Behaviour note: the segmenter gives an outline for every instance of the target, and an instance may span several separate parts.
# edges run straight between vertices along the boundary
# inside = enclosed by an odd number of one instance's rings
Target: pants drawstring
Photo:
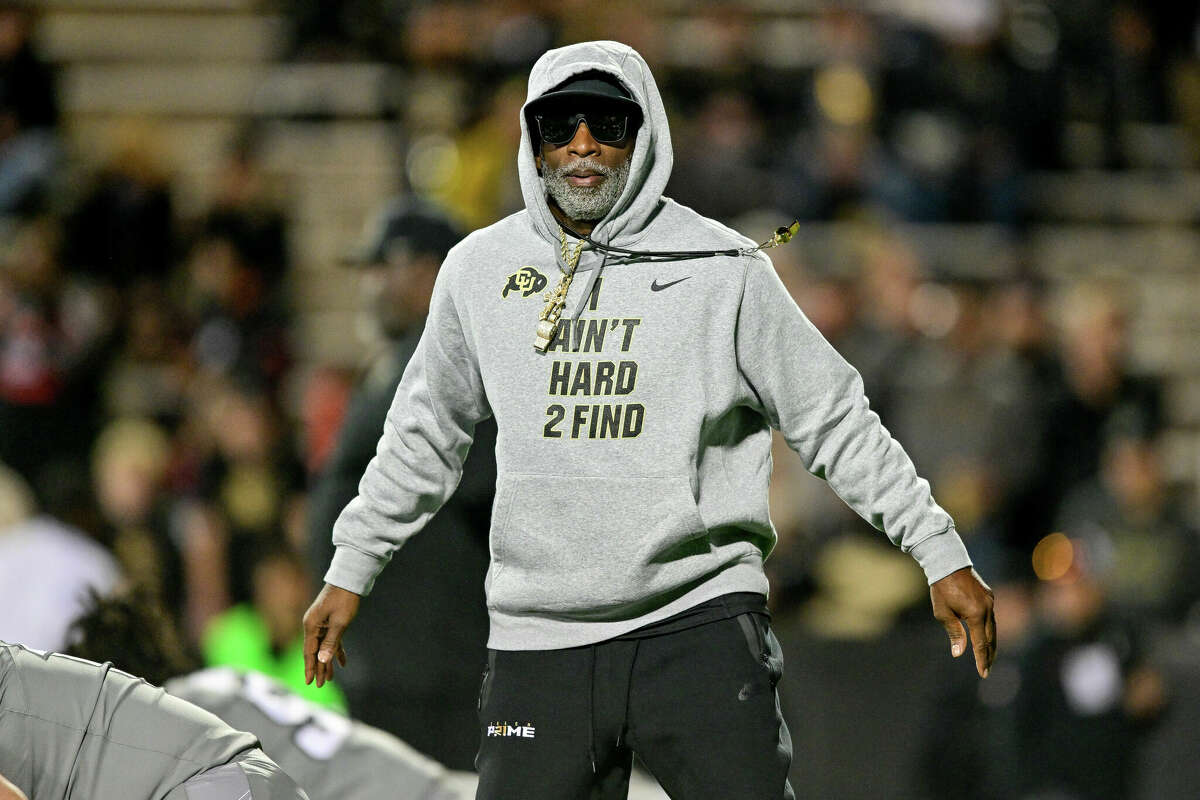
[[[594,644],[589,647],[590,661],[589,704],[589,718],[588,722],[589,732],[589,755],[593,773],[597,774],[595,746],[594,714],[595,702],[596,648]]]

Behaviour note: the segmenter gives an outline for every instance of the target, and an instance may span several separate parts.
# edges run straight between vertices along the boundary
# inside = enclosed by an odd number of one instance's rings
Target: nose
[[[568,145],[568,152],[578,157],[583,157],[600,154],[600,145],[592,136],[585,120],[581,120],[572,139]]]

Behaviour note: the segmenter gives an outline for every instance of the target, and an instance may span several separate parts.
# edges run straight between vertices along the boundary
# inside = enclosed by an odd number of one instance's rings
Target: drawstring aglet
[[[745,248],[735,251],[731,251],[733,254],[744,255],[750,255],[763,250],[773,248],[789,242],[796,234],[799,230],[800,222],[796,219],[789,226],[777,228],[770,238],[757,246],[750,248]]]
[[[770,240],[760,245],[760,249],[772,248],[789,242],[798,231],[800,226],[799,220],[795,220],[789,226],[777,228]]]
[[[773,242],[777,245],[784,244],[788,242],[798,232],[800,224],[797,219],[787,227],[779,227],[772,238]]]

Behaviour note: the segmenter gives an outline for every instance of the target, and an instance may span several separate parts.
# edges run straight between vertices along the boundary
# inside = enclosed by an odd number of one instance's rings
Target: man
[[[346,644],[352,651],[371,652],[371,658],[356,659],[341,680],[352,716],[383,729],[453,769],[471,770],[479,741],[474,729],[479,668],[486,656],[487,616],[482,582],[488,566],[487,524],[495,483],[495,425],[489,421],[480,424],[457,491],[412,543],[396,555],[389,570],[378,581],[360,624],[346,634]],[[387,345],[371,365],[351,400],[332,454],[315,483],[310,500],[309,538],[311,562],[323,570],[333,554],[330,532],[342,508],[356,495],[359,480],[371,459],[399,381],[420,340],[439,266],[461,235],[437,210],[414,201],[393,202],[373,225],[363,247],[351,259],[363,269],[371,316]]]
[[[197,671],[181,644],[180,634],[165,611],[147,594],[139,592],[100,597],[94,594],[87,612],[76,620],[72,633],[72,655],[108,660],[213,714],[237,730],[249,731],[260,739],[262,748],[315,800],[457,800],[468,795],[459,790],[463,780],[393,736],[308,701],[265,674],[222,666]],[[334,758],[338,769],[330,768]]]
[[[255,736],[235,730],[208,713],[106,663],[100,664],[64,655],[50,654],[0,642],[0,775],[34,800],[85,798],[92,800],[123,800],[161,798],[165,800],[307,800],[308,796],[263,753]]]
[[[424,336],[399,388],[375,458],[333,530],[336,551],[322,591],[306,615],[306,674],[322,684],[345,657],[340,637],[380,568],[452,491],[475,424],[493,414],[499,427],[497,488],[486,589],[490,614],[489,665],[480,694],[479,798],[622,797],[635,750],[673,798],[791,798],[787,777],[792,747],[775,694],[783,662],[766,614],[763,560],[776,541],[766,504],[772,426],[847,502],[921,563],[956,656],[966,649],[961,617],[971,629],[978,672],[985,676],[995,652],[990,592],[974,572],[952,522],[867,405],[859,378],[799,311],[766,259],[745,238],[661,196],[673,158],[663,104],[646,62],[626,45],[595,41],[547,52],[531,72],[518,165],[527,209],[468,237],[449,254],[440,272]]]

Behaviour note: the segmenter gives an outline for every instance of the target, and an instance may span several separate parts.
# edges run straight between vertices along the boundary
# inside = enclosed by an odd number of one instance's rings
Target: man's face
[[[535,161],[550,196],[558,207],[572,221],[594,221],[602,219],[613,207],[623,191],[628,178],[631,157],[637,140],[632,119],[625,138],[617,143],[602,143],[593,136],[585,117],[578,124],[570,141],[560,145],[543,142]],[[579,112],[586,114],[588,109],[582,107]]]
[[[439,258],[431,254],[413,251],[403,246],[393,246],[390,251],[386,262],[369,266],[364,275],[363,288],[367,300],[384,335],[391,339],[400,338],[428,314],[430,301],[440,262]]]

